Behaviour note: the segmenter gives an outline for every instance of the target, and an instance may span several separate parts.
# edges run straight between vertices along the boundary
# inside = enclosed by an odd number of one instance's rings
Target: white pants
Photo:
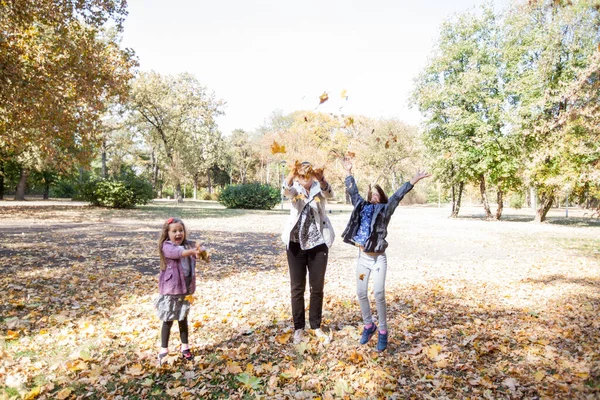
[[[387,320],[386,316],[387,312],[385,296],[385,285],[387,266],[387,258],[385,253],[377,254],[366,254],[360,249],[356,268],[357,290],[357,294],[364,324],[367,325],[375,322],[372,316],[368,295],[368,287],[369,277],[373,275],[374,294],[378,317],[379,330],[387,330]]]

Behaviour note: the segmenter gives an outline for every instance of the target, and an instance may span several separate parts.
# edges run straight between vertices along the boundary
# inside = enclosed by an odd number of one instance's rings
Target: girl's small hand
[[[348,156],[344,156],[343,161],[342,159],[342,164],[347,173],[350,174],[353,166],[352,158]]]
[[[422,179],[426,178],[431,176],[431,174],[424,170],[418,170],[416,174],[411,178],[410,183],[414,185],[415,184]]]
[[[210,256],[206,249],[202,245],[200,248],[199,246],[199,251],[198,258],[201,259],[207,263],[210,262]]]

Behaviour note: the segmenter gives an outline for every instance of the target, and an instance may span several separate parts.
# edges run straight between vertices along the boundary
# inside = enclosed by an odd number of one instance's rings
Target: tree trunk
[[[17,188],[15,196],[15,200],[17,200],[21,201],[25,200],[25,193],[27,181],[30,171],[23,167],[21,168],[20,179]]]
[[[453,204],[451,218],[457,218],[460,210],[461,202],[461,200],[464,186],[464,182],[460,182],[458,185],[457,192],[459,193],[455,193],[455,189],[454,185],[452,189],[453,199]]]
[[[193,196],[194,200],[197,200],[197,196],[198,180],[198,173],[195,173],[193,177],[193,183],[194,187]]]
[[[49,199],[49,195],[50,185],[51,181],[47,179],[44,180],[44,185],[43,198],[44,200],[48,200]]]
[[[181,202],[182,200],[182,191],[181,182],[177,182],[174,189],[174,195],[175,199],[177,202]]]
[[[503,210],[503,191],[499,188],[498,187],[497,196],[497,208],[495,217],[498,221],[501,218]]]
[[[213,191],[212,186],[211,176],[211,172],[210,168],[207,172],[207,180],[208,190],[209,194],[212,194]]]
[[[534,221],[540,223],[545,221],[547,214],[553,203],[554,199],[554,194],[542,194],[539,200],[539,207],[536,211],[536,215]]]
[[[4,163],[1,159],[0,162],[0,200],[4,199]]]
[[[106,162],[107,164],[107,156],[106,141],[104,140],[102,141],[101,150],[101,170],[102,178],[105,179],[107,178],[107,167]]]
[[[483,204],[486,216],[486,219],[492,219],[493,217],[490,209],[486,191],[486,188],[485,179],[483,175],[481,175],[479,181],[480,185],[480,190]]]
[[[152,178],[152,186],[154,191],[158,193],[158,182],[159,168],[158,163],[156,159],[155,152],[156,151],[152,150],[151,157]]]

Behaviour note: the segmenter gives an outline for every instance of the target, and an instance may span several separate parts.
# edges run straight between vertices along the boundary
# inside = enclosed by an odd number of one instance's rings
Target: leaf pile
[[[0,207],[0,279],[1,301],[0,398],[44,399],[105,398],[251,398],[258,397],[308,399],[357,398],[484,398],[495,399],[532,398],[585,399],[600,395],[600,319],[600,278],[597,227],[534,226],[520,222],[490,223],[475,219],[451,220],[440,218],[434,209],[401,209],[390,224],[387,293],[390,346],[384,354],[375,352],[376,335],[367,346],[357,345],[362,328],[359,308],[355,298],[355,249],[338,241],[331,249],[326,282],[323,329],[332,335],[332,344],[324,345],[309,330],[306,341],[294,346],[289,301],[289,281],[284,247],[278,236],[286,215],[280,212],[233,213],[229,210],[152,206],[126,212],[70,207],[14,208]],[[164,217],[182,213],[193,239],[199,235],[211,254],[211,264],[201,263],[190,319],[191,340],[196,359],[191,364],[181,361],[176,323],[171,336],[171,352],[162,368],[156,365],[160,324],[151,305],[157,290],[156,240]],[[347,206],[330,215],[336,231],[340,233],[349,216]]]

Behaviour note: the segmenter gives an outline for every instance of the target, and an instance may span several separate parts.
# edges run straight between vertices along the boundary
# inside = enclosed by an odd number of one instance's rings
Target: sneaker
[[[388,333],[382,334],[383,333],[379,333],[378,337],[377,350],[378,352],[382,352],[383,351],[387,348],[388,338]]]
[[[330,338],[327,334],[326,334],[319,328],[318,328],[314,330],[314,333],[317,338],[325,344],[329,344],[331,339]]]
[[[294,332],[293,342],[294,344],[298,344],[302,342],[304,338],[304,329],[296,329]]]
[[[159,353],[158,356],[158,365],[161,366],[162,366],[165,361],[164,362],[164,358],[170,353],[166,352],[164,353]]]
[[[193,353],[191,353],[190,349],[187,349],[182,351],[182,358],[187,361],[193,361],[194,357]]]
[[[360,341],[360,344],[366,344],[371,338],[377,330],[377,327],[374,323],[371,328],[372,329],[363,328],[363,330]]]

